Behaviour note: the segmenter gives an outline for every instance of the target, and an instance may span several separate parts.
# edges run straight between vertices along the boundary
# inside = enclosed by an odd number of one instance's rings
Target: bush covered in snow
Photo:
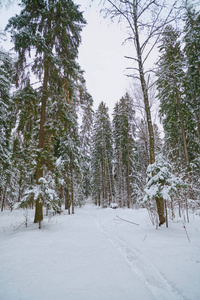
[[[151,212],[156,211],[156,204],[155,202],[156,198],[162,198],[165,202],[166,218],[167,216],[167,206],[172,206],[172,199],[180,197],[180,188],[186,187],[184,183],[181,179],[177,177],[171,172],[172,168],[171,164],[160,154],[156,158],[154,164],[150,164],[147,169],[147,176],[145,192],[144,202],[146,206]]]

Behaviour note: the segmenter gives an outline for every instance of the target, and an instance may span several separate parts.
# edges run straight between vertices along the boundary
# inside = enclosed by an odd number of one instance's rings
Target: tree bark
[[[198,133],[199,143],[200,141],[200,119],[198,107],[197,98],[196,92],[194,89],[194,94],[193,98],[195,107],[195,114],[197,122]]]
[[[1,208],[1,210],[3,213],[5,202],[6,188],[4,190],[4,191],[2,199]]]
[[[154,164],[155,160],[155,142],[153,128],[151,116],[150,106],[148,94],[148,90],[147,85],[145,79],[143,67],[142,57],[138,31],[137,16],[136,6],[135,4],[133,12],[134,18],[134,19],[135,41],[137,54],[138,62],[138,66],[141,85],[143,94],[145,109],[147,121],[149,138],[149,148],[150,164]],[[164,210],[164,202],[163,198],[157,198],[156,200],[157,210],[159,218],[159,225],[161,225],[165,223]]]
[[[72,157],[70,160],[70,166],[71,180],[71,200],[72,210],[72,214],[74,214],[74,183],[73,176],[73,172]]]
[[[69,189],[67,188],[65,188],[65,210],[68,210],[70,206],[70,200]]]
[[[156,198],[156,202],[157,208],[159,219],[159,226],[160,226],[165,223],[164,210],[164,202],[163,198],[159,197],[161,198]]]
[[[43,91],[41,103],[41,112],[40,121],[39,140],[38,149],[39,151],[37,159],[36,183],[38,185],[40,184],[39,180],[42,176],[43,178],[44,164],[44,157],[45,135],[45,130],[44,125],[45,127],[46,113],[47,100],[48,96],[47,94],[48,82],[49,70],[48,66],[49,65],[45,66],[43,84]],[[43,200],[39,196],[36,202],[35,214],[34,223],[39,223],[39,229],[41,226],[41,222],[43,219],[43,203],[42,205]]]
[[[127,149],[128,150],[127,157],[128,155],[127,160],[128,160],[127,163],[127,207],[130,208],[130,177],[129,179],[130,173],[130,161],[129,146],[129,139],[128,132],[127,130],[127,135],[128,139],[127,137],[128,142]]]

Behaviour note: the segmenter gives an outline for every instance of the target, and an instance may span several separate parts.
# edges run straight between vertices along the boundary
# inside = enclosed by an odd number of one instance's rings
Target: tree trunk
[[[65,188],[65,210],[68,210],[70,206],[70,200],[69,189],[67,188]]]
[[[71,179],[70,177],[71,181],[70,185],[71,193],[71,200],[72,210],[72,214],[74,214],[74,185],[73,172],[73,168],[72,157],[70,157],[70,175]]]
[[[39,196],[38,199],[36,201],[35,212],[35,216],[34,223],[39,223],[39,229],[41,229],[41,222],[43,219],[43,208],[42,201],[41,203]]]
[[[166,226],[168,229],[168,215],[167,206],[167,202],[165,199],[164,204],[165,202],[165,208],[166,222]]]
[[[164,202],[163,198],[159,197],[161,198],[156,198],[156,203],[158,212],[159,220],[159,226],[160,226],[165,223],[164,210]]]
[[[129,136],[128,139],[128,143],[127,147],[128,151],[127,157],[128,155],[127,160],[128,160],[127,163],[128,164],[127,167],[127,207],[130,208],[130,177],[129,179],[130,173],[130,161],[129,146]],[[127,131],[127,135],[128,137],[128,133]]]
[[[44,76],[43,85],[43,93],[41,103],[41,112],[40,121],[39,140],[38,149],[39,151],[37,159],[36,183],[36,184],[40,185],[39,179],[44,176],[43,175],[44,163],[44,159],[43,154],[44,156],[45,136],[45,128],[44,128],[46,116],[46,112],[47,100],[48,96],[47,93],[48,83],[48,79],[49,73],[48,66],[45,66]],[[41,226],[41,222],[43,219],[43,206],[42,204],[43,200],[39,196],[37,200],[36,199],[36,203],[35,216],[34,223],[39,223],[39,229]]]
[[[155,145],[154,147],[155,142],[153,128],[151,117],[150,105],[148,95],[148,90],[147,85],[145,79],[143,67],[142,57],[138,31],[137,16],[136,7],[134,7],[133,16],[134,14],[134,22],[135,36],[136,52],[137,50],[138,65],[140,80],[143,94],[145,109],[147,121],[149,137],[149,144],[150,164],[154,164],[155,160]],[[157,198],[156,201],[157,208],[159,219],[159,225],[161,225],[165,223],[164,210],[164,202],[163,198]]]
[[[194,96],[193,96],[195,107],[195,114],[197,122],[198,133],[199,143],[200,141],[200,118],[198,109],[197,96],[195,90],[194,91]]]
[[[1,206],[1,211],[3,212],[5,201],[6,191],[6,187],[4,190]]]

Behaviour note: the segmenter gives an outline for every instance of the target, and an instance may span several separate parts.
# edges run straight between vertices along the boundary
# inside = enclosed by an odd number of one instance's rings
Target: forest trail
[[[192,244],[189,244],[184,231],[180,229],[178,222],[173,229],[162,228],[156,231],[149,219],[146,210],[110,209],[104,209],[88,204],[76,210],[75,215],[69,215],[65,212],[49,219],[47,216],[42,223],[42,230],[38,230],[38,225],[33,223],[34,210],[28,211],[28,229],[23,224],[25,214],[23,210],[18,210],[11,213],[7,211],[0,214],[0,263],[2,271],[0,275],[0,299],[7,300],[52,300],[56,299],[63,300],[125,300],[161,300],[198,300],[200,295],[199,286],[199,263],[200,259],[199,248]],[[188,230],[192,240],[198,243],[198,233],[200,229],[199,216],[192,227],[192,231]],[[141,224],[137,226],[120,220],[117,215],[124,219]]]
[[[142,254],[141,249],[139,252],[137,249],[130,245],[128,241],[121,237],[117,231],[114,232],[110,230],[110,226],[105,227],[102,223],[103,219],[98,217],[98,214],[91,213],[90,216],[94,218],[96,223],[97,227],[103,235],[113,246],[121,255],[125,260],[127,264],[130,268],[134,276],[137,276],[138,279],[144,283],[143,288],[148,288],[151,292],[153,296],[153,299],[159,299],[166,300],[164,299],[179,300],[183,300],[185,299],[170,283],[159,271],[151,262],[147,257]]]

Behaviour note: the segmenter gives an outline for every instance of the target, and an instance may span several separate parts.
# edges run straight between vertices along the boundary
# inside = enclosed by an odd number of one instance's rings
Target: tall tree
[[[75,107],[73,102],[68,104],[67,110],[66,121],[64,133],[59,140],[56,151],[56,156],[58,156],[60,162],[59,162],[61,173],[60,179],[64,180],[63,181],[62,186],[64,195],[65,203],[65,209],[67,209],[70,214],[70,206],[72,214],[74,214],[75,205],[82,203],[82,178],[81,161],[82,157],[80,145],[80,138],[78,130],[77,117]],[[60,186],[57,187],[60,188]]]
[[[186,84],[186,95],[187,99],[190,103],[190,105],[196,120],[197,134],[200,142],[200,13],[195,11],[191,6],[186,8],[185,20],[184,39],[185,43],[184,52],[186,56],[187,65]]]
[[[47,141],[46,115],[49,103],[54,93],[65,93],[65,97],[66,101],[71,98],[73,90],[73,81],[77,77],[77,73],[79,69],[76,60],[78,53],[78,47],[81,40],[80,33],[85,22],[82,14],[72,0],[46,0],[38,1],[22,0],[22,9],[20,14],[10,19],[6,29],[11,31],[12,40],[15,45],[15,50],[18,54],[17,73],[16,82],[20,79],[22,83],[27,74],[26,69],[31,70],[41,83],[40,88],[40,125],[39,134],[36,179],[37,184],[40,184],[40,180],[44,175],[44,167],[47,162],[47,158],[45,149]],[[35,219],[34,222],[39,222],[39,228],[43,217],[42,206],[43,200],[39,195],[36,201]],[[31,55],[31,59],[27,58]]]
[[[84,89],[83,89],[81,97],[82,100],[83,98],[82,111],[83,111],[81,129],[80,135],[81,139],[81,146],[83,157],[82,161],[83,179],[83,185],[84,193],[87,199],[91,194],[91,157],[92,137],[92,133],[94,114],[93,107],[92,109],[93,104],[93,100],[90,94]]]
[[[12,102],[10,92],[11,86],[13,79],[13,62],[10,56],[7,52],[0,48],[0,194],[1,210],[3,210],[7,188],[7,183],[10,176],[10,157],[11,155],[9,146],[10,144],[11,125],[12,121]]]
[[[178,40],[179,34],[172,26],[167,26],[163,34],[162,43],[160,47],[160,52],[161,54],[158,66],[158,73],[157,71],[158,79],[157,83],[158,91],[158,95],[160,102],[160,112],[163,118],[163,124],[167,139],[167,143],[169,144],[171,149],[177,149],[176,158],[181,156],[185,162],[185,166],[188,166],[190,161],[187,136],[187,121],[192,120],[191,116],[191,112],[185,100],[183,85],[185,76],[183,63],[184,59],[180,47],[180,41]]]
[[[111,203],[113,195],[113,190],[112,167],[113,152],[112,143],[112,132],[110,118],[108,113],[108,109],[103,101],[101,102],[95,114],[94,123],[93,135],[92,156],[92,178],[93,196],[95,199],[96,204],[106,206]]]
[[[167,13],[165,9],[166,7],[164,0],[161,4],[156,1],[149,0],[141,1],[136,0],[132,1],[116,0],[106,0],[110,5],[108,11],[112,17],[116,17],[126,22],[128,26],[129,35],[127,40],[132,41],[136,54],[134,57],[127,57],[137,65],[129,68],[138,72],[136,75],[130,74],[139,79],[141,85],[146,116],[149,139],[149,148],[150,164],[155,163],[155,145],[153,127],[150,108],[149,95],[149,88],[150,88],[147,74],[151,71],[145,65],[152,60],[152,52],[158,42],[165,25],[172,20],[173,16],[172,12],[175,11],[175,2]],[[156,200],[157,204],[157,208],[160,220],[160,224],[164,224],[165,220],[163,212],[164,203],[162,198]]]
[[[125,96],[120,99],[119,103],[117,103],[114,109],[113,120],[113,135],[114,139],[115,163],[115,178],[117,182],[117,186],[119,202],[120,206],[125,204],[129,208],[131,203],[132,187],[131,179],[131,175],[133,171],[133,152],[134,146],[135,124],[135,119],[134,117],[135,113],[133,107],[133,102],[129,94],[126,92]],[[122,197],[123,194],[126,197]]]

